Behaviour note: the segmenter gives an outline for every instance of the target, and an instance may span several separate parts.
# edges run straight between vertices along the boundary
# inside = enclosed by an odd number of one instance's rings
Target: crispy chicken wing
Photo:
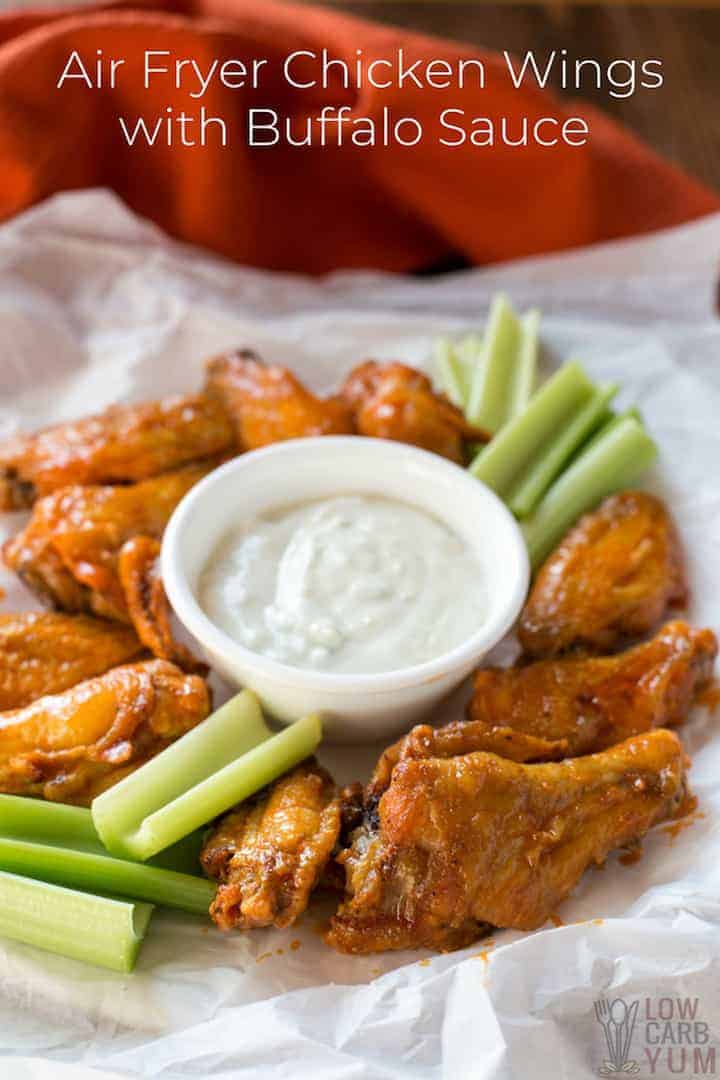
[[[197,676],[187,675],[166,661],[152,660],[116,668],[60,694],[41,698],[26,708],[0,713],[0,792],[36,796],[52,800],[88,805],[96,795],[135,769],[204,719],[211,708],[207,684]]]
[[[368,360],[353,370],[342,385],[341,394],[353,411],[358,434],[389,439],[413,444],[459,463],[464,461],[464,440],[487,441],[489,434],[469,425],[461,412],[443,396],[435,393],[427,376],[409,366],[396,362],[383,364]]]
[[[210,910],[212,918],[223,929],[245,929],[274,925],[280,928],[290,926],[305,909],[311,892],[318,882],[338,838],[341,818],[340,798],[331,778],[313,759],[309,759],[221,819],[203,847],[201,859],[205,871],[221,883]]]
[[[242,449],[251,450],[273,443],[293,438],[334,434],[351,434],[355,431],[352,416],[346,404],[337,397],[319,398],[309,392],[290,371],[280,366],[266,365],[252,351],[244,350],[211,359],[207,367],[207,393],[221,402],[234,423],[237,442]]]
[[[608,497],[596,511],[583,516],[541,567],[520,620],[518,636],[526,653],[534,657],[551,657],[576,646],[606,653],[656,628],[669,608],[681,607],[687,603],[687,587],[681,543],[673,521],[661,500],[640,491],[628,491]]]
[[[669,623],[651,640],[615,656],[591,658],[563,658],[541,661],[516,668],[480,670],[475,676],[473,697],[468,708],[468,717],[474,726],[474,736],[483,743],[473,748],[492,751],[517,761],[546,760],[589,753],[606,748],[630,736],[657,727],[672,727],[684,722],[696,693],[711,680],[718,646],[714,633],[708,629],[695,629],[680,621]]]
[[[366,792],[366,805],[373,805],[389,785],[394,767],[403,760],[433,757],[447,758],[483,750],[517,762],[552,760],[596,752],[639,732],[683,723],[697,693],[711,680],[718,642],[710,629],[697,630],[679,621],[667,624],[655,638],[620,655],[598,658],[565,657],[506,669],[482,669],[476,674],[474,692],[465,722],[453,722],[439,728],[420,724],[382,753]]]
[[[144,648],[132,628],[86,616],[44,612],[0,615],[0,711],[23,708],[44,695],[60,693],[82,681],[101,674],[138,656]]]
[[[160,537],[173,510],[183,496],[213,466],[209,463],[190,466],[128,486],[72,486],[45,497],[35,505],[30,522],[23,531],[4,545],[3,554],[6,565],[17,573],[35,593],[58,608],[70,612],[86,612],[129,623],[130,617],[118,570],[118,559],[123,545],[135,536]]]
[[[397,766],[376,811],[354,832],[352,845],[338,857],[347,871],[347,899],[331,922],[326,941],[340,951],[354,953],[423,947],[445,950],[467,946],[491,926],[529,930],[542,926],[592,863],[602,863],[611,851],[641,838],[653,825],[683,812],[685,757],[678,738],[671,732],[660,730],[637,736],[599,754],[557,763],[522,765],[483,752],[447,759],[405,760]]]
[[[149,536],[136,536],[126,542],[120,550],[118,561],[118,574],[130,620],[142,644],[157,657],[174,662],[185,670],[205,674],[207,670],[206,666],[198,662],[187,648],[175,639],[171,625],[171,611],[159,571],[160,541]]]
[[[36,498],[71,485],[105,484],[135,482],[230,449],[234,442],[232,425],[220,402],[202,393],[132,406],[116,406],[99,415],[49,428],[32,435],[18,435],[0,444],[0,511],[31,506]]]

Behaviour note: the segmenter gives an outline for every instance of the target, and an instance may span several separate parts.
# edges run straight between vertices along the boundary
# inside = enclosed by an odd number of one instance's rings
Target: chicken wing
[[[640,491],[628,491],[608,497],[596,511],[583,516],[541,567],[520,620],[518,636],[526,654],[535,657],[551,657],[575,647],[606,653],[655,629],[669,609],[685,606],[688,592],[680,537],[666,508],[659,499]]]
[[[101,674],[138,656],[144,648],[132,628],[82,615],[69,615],[45,612],[28,613],[0,615],[0,711],[23,708],[44,695],[60,693],[82,681]]]
[[[211,917],[223,929],[245,929],[274,925],[279,928],[290,926],[305,909],[311,892],[318,882],[338,838],[341,819],[340,798],[331,777],[313,759],[309,759],[221,819],[202,849],[201,862],[208,875],[221,882],[210,910]]]
[[[0,510],[11,510],[31,506],[37,498],[71,485],[106,484],[135,482],[229,450],[235,441],[232,426],[220,402],[201,393],[132,406],[116,406],[99,415],[49,428],[32,435],[18,435],[0,444]]]
[[[130,620],[141,642],[154,656],[174,662],[184,670],[206,675],[207,667],[196,660],[189,649],[175,639],[171,625],[171,612],[159,570],[161,545],[159,540],[146,536],[136,536],[126,542],[121,549],[118,558],[118,575]]]
[[[341,952],[356,953],[423,947],[444,950],[466,946],[491,927],[531,930],[542,926],[592,863],[602,863],[610,852],[642,837],[655,824],[685,812],[685,755],[675,734],[661,729],[631,739],[597,755],[555,763],[523,765],[482,752],[449,759],[405,760],[397,766],[377,809],[353,835],[353,843],[338,859],[345,865],[347,898],[332,921],[325,940]]]
[[[200,677],[187,675],[166,661],[152,660],[116,668],[60,694],[39,699],[26,708],[0,713],[0,792],[41,797],[50,800],[88,805],[96,795],[142,764],[204,719],[211,708],[208,688]]]
[[[443,396],[435,393],[427,376],[409,366],[396,362],[384,364],[369,360],[352,370],[339,392],[353,411],[358,434],[406,442],[436,453],[460,464],[465,458],[464,441],[469,440],[474,442],[487,441],[489,434],[468,424],[462,413]]]
[[[190,466],[128,486],[72,486],[45,497],[35,505],[30,521],[24,530],[5,544],[3,550],[4,562],[41,598],[64,611],[90,613],[128,623],[130,617],[118,569],[120,550],[127,541],[138,535],[160,538],[174,508],[189,489],[206,474],[215,462]]]
[[[206,388],[208,395],[219,400],[234,423],[237,443],[242,449],[251,450],[273,443],[293,438],[334,434],[353,434],[354,426],[350,410],[344,402],[336,397],[320,398],[310,393],[290,371],[280,366],[266,365],[252,351],[244,350],[210,360],[207,367],[208,374]]]
[[[708,629],[695,629],[680,621],[669,623],[651,640],[615,656],[592,658],[564,658],[536,662],[520,668],[480,670],[475,677],[473,697],[468,710],[468,719],[477,725],[486,749],[518,761],[552,759],[583,754],[603,749],[630,736],[657,727],[672,727],[684,722],[696,695],[711,679],[718,646],[714,633]]]
[[[394,767],[401,761],[430,757],[447,758],[479,751],[491,752],[509,760],[531,762],[561,759],[599,751],[631,736],[658,727],[676,726],[683,723],[698,692],[711,680],[717,649],[716,637],[710,629],[696,630],[679,621],[667,624],[653,640],[616,656],[589,659],[569,657],[537,662],[520,667],[481,670],[475,675],[474,694],[468,708],[468,720],[436,728],[420,724],[382,753],[365,794],[365,804],[371,807],[389,786]]]

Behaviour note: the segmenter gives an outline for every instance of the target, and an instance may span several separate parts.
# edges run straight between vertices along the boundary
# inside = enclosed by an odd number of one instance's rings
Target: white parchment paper
[[[580,1078],[595,1075],[609,1055],[593,1004],[601,996],[640,1002],[628,1056],[644,1077],[720,1074],[720,736],[715,719],[701,710],[685,734],[694,758],[691,780],[702,811],[682,832],[660,828],[646,841],[641,861],[590,872],[557,914],[561,924],[530,935],[502,933],[463,952],[437,956],[409,954],[348,958],[331,953],[317,933],[326,912],[320,904],[294,929],[225,936],[191,918],[157,911],[135,975],[122,977],[0,940],[0,1075],[14,1080],[113,1077],[180,1077],[415,1078]],[[368,356],[426,364],[433,336],[478,328],[494,291],[506,288],[517,306],[541,305],[546,364],[577,355],[595,378],[621,380],[626,401],[638,401],[662,450],[662,464],[648,482],[671,502],[690,555],[694,620],[720,629],[720,327],[714,311],[720,242],[720,215],[672,232],[582,252],[423,281],[378,274],[338,274],[322,282],[237,268],[172,243],[105,192],[86,192],[59,197],[0,228],[0,433],[71,418],[119,401],[136,401],[200,386],[204,357],[230,346],[252,345],[268,359],[292,366],[316,389],[330,388],[351,365]],[[327,751],[325,758],[341,780],[364,776],[376,750]],[[3,611],[34,604],[3,571]],[[24,515],[0,517],[0,538],[20,528]],[[679,1007],[694,1009],[690,1032],[677,1030]],[[665,1029],[653,1019],[658,1011],[672,1014]],[[450,716],[462,706],[460,695],[446,707]]]

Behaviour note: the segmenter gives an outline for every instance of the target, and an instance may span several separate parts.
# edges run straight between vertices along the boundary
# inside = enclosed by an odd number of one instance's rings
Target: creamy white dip
[[[344,674],[381,673],[421,663],[445,654],[473,634],[485,620],[486,600],[481,564],[468,544],[435,517],[403,502],[375,496],[351,495],[308,502],[262,515],[238,526],[225,536],[207,564],[200,582],[200,601],[207,615],[225,632],[251,650],[293,666]]]

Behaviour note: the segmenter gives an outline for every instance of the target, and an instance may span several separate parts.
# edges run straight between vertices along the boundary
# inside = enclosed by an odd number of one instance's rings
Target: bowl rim
[[[322,694],[382,694],[435,682],[464,667],[471,666],[503,639],[517,619],[527,594],[530,578],[529,556],[521,529],[510,511],[492,489],[474,477],[464,468],[436,454],[412,445],[389,440],[350,435],[308,437],[281,441],[259,449],[245,452],[213,470],[188,491],[172,513],[163,537],[161,551],[161,575],[170,604],[181,623],[208,652],[218,654],[229,669],[239,661],[275,683]],[[184,528],[193,527],[193,512],[197,503],[213,487],[226,483],[231,477],[273,457],[287,456],[296,462],[302,452],[331,454],[333,447],[350,445],[362,453],[362,445],[369,447],[368,461],[373,460],[373,475],[378,476],[377,455],[381,453],[400,466],[402,461],[416,460],[446,474],[462,493],[481,498],[504,532],[506,542],[500,548],[503,558],[512,558],[516,569],[513,586],[502,608],[473,634],[451,650],[422,663],[378,673],[330,673],[292,666],[248,649],[215,624],[202,608],[180,564],[179,545]],[[376,494],[381,497],[392,497],[384,493],[380,482]],[[288,505],[287,498],[277,501],[278,508]],[[443,513],[437,512],[437,519],[448,525]],[[303,502],[303,492],[299,485],[297,501]]]

